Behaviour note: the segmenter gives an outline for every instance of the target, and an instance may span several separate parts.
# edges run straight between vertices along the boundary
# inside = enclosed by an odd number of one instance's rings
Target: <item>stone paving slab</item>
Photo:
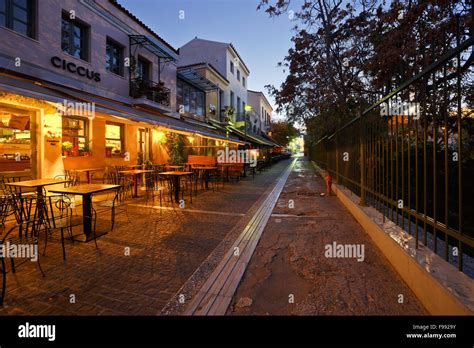
[[[301,159],[297,164],[284,189],[263,234],[229,308],[227,314],[232,315],[427,315],[426,311],[403,281],[352,216],[342,205],[335,196],[320,197],[320,193],[325,191],[325,184],[322,178],[316,175],[308,161]],[[365,257],[364,262],[359,262],[354,258],[326,258],[325,253],[325,246],[334,242],[341,244],[355,244],[364,245]],[[398,295],[403,295],[403,303],[398,303],[402,298]]]
[[[114,231],[98,239],[98,251],[93,243],[66,242],[67,261],[63,262],[58,231],[48,244],[46,256],[40,258],[46,277],[42,277],[35,263],[28,261],[18,267],[17,273],[7,273],[7,291],[4,304],[0,309],[0,315],[158,315],[163,307],[221,242],[271,185],[280,172],[280,163],[269,170],[253,178],[247,178],[238,183],[228,183],[217,191],[200,191],[192,204],[186,200],[186,209],[149,209],[142,206],[147,203],[142,199],[132,199],[128,208],[129,223],[123,213],[118,215]],[[226,215],[197,213],[191,210],[205,210],[211,212],[231,213]],[[130,256],[125,256],[125,248],[130,248]],[[73,294],[75,303],[71,302]]]

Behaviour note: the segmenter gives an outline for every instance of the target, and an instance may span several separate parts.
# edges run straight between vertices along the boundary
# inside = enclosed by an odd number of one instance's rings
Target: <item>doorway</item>
[[[139,127],[137,136],[138,144],[137,149],[138,147],[138,164],[144,164],[150,161],[151,156],[150,155],[150,137],[149,135],[150,133],[148,128],[140,128]]]

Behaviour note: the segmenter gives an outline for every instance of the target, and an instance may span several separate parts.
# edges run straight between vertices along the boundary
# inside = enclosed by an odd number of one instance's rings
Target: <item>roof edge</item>
[[[122,5],[116,0],[109,0],[109,4],[110,3],[129,17],[133,20],[143,28],[150,32],[153,36],[161,42],[175,53],[179,55],[179,49],[174,48],[173,46],[166,41],[153,30],[142,21],[136,16]]]

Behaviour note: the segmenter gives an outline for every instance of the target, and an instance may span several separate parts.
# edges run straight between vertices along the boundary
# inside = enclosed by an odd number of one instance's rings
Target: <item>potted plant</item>
[[[62,141],[62,146],[63,156],[69,156],[71,151],[73,147],[73,144],[71,142],[67,141],[63,142]]]
[[[79,154],[79,147],[77,146],[73,146],[70,152],[70,155],[73,157],[77,157]]]
[[[90,156],[91,152],[87,143],[86,146],[85,144],[83,149],[79,148],[79,155],[82,156]]]
[[[168,162],[172,165],[181,165],[184,161],[183,153],[184,147],[184,136],[180,134],[170,132],[167,135],[167,140],[166,145],[168,152],[169,158]]]

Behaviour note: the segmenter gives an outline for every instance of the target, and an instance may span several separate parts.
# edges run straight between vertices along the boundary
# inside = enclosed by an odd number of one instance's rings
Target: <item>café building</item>
[[[163,164],[168,161],[166,142],[171,133],[183,134],[189,153],[194,153],[193,144],[214,150],[199,150],[199,154],[212,153],[219,147],[237,148],[245,142],[208,124],[183,117],[176,99],[182,99],[182,87],[184,83],[194,83],[189,72],[178,74],[179,52],[132,14],[113,0],[0,0],[0,172],[30,170],[33,178],[52,177],[70,169],[149,163]],[[207,94],[209,88],[216,88],[215,83],[201,75],[198,86]],[[209,112],[208,97],[199,101],[199,112],[204,115]]]

